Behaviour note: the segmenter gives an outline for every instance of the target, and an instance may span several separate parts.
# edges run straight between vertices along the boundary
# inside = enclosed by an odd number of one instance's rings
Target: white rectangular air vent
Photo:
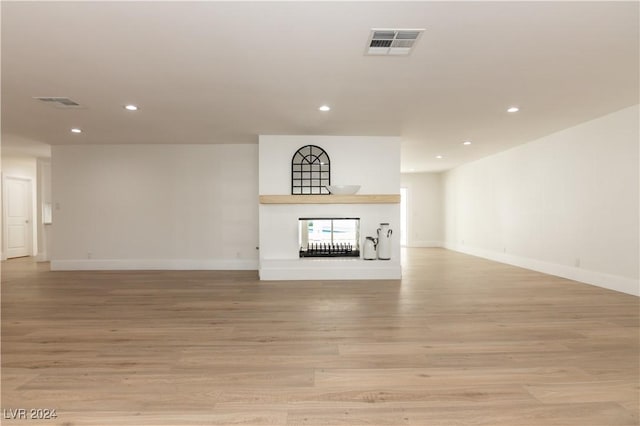
[[[418,40],[425,30],[423,29],[372,29],[365,54],[368,55],[409,55]]]
[[[35,99],[48,104],[57,108],[82,108],[82,106],[78,103],[69,98],[65,97],[33,97]]]

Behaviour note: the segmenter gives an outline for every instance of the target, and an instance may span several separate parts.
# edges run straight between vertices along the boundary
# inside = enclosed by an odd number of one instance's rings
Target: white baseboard
[[[433,247],[442,247],[443,243],[440,241],[411,241],[406,247],[426,248]]]
[[[640,296],[640,281],[624,277],[593,271],[586,270],[581,268],[546,262],[538,260],[482,249],[471,247],[445,243],[444,246],[447,249],[464,253],[479,257],[548,274],[608,289],[633,295]]]
[[[291,260],[261,260],[259,274],[261,280],[388,280],[397,280],[402,278],[401,264],[397,261],[350,259],[295,259]]]
[[[49,260],[48,257],[49,256],[45,253],[40,253],[35,256],[36,263],[37,262],[45,262]]]
[[[66,260],[51,260],[50,270],[55,271],[88,270],[258,270],[258,260],[224,259],[112,259],[68,259]]]

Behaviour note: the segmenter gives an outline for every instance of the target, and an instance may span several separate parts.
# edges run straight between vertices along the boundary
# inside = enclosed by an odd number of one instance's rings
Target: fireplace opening
[[[360,257],[359,245],[360,235],[360,218],[299,218],[299,257]]]

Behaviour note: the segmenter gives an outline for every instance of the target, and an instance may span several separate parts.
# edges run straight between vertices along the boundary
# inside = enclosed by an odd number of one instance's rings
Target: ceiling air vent
[[[365,54],[368,55],[393,55],[404,56],[409,55],[418,40],[424,31],[424,29],[372,29]]]
[[[82,108],[82,106],[78,103],[69,98],[65,97],[33,97],[35,99],[48,104],[57,108]]]

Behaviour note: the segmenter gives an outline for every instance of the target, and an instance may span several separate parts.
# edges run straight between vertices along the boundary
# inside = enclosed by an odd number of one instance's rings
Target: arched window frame
[[[325,150],[318,146],[314,145],[306,145],[297,150],[294,154],[291,161],[291,195],[328,195],[329,192],[326,186],[331,184],[330,159]]]

